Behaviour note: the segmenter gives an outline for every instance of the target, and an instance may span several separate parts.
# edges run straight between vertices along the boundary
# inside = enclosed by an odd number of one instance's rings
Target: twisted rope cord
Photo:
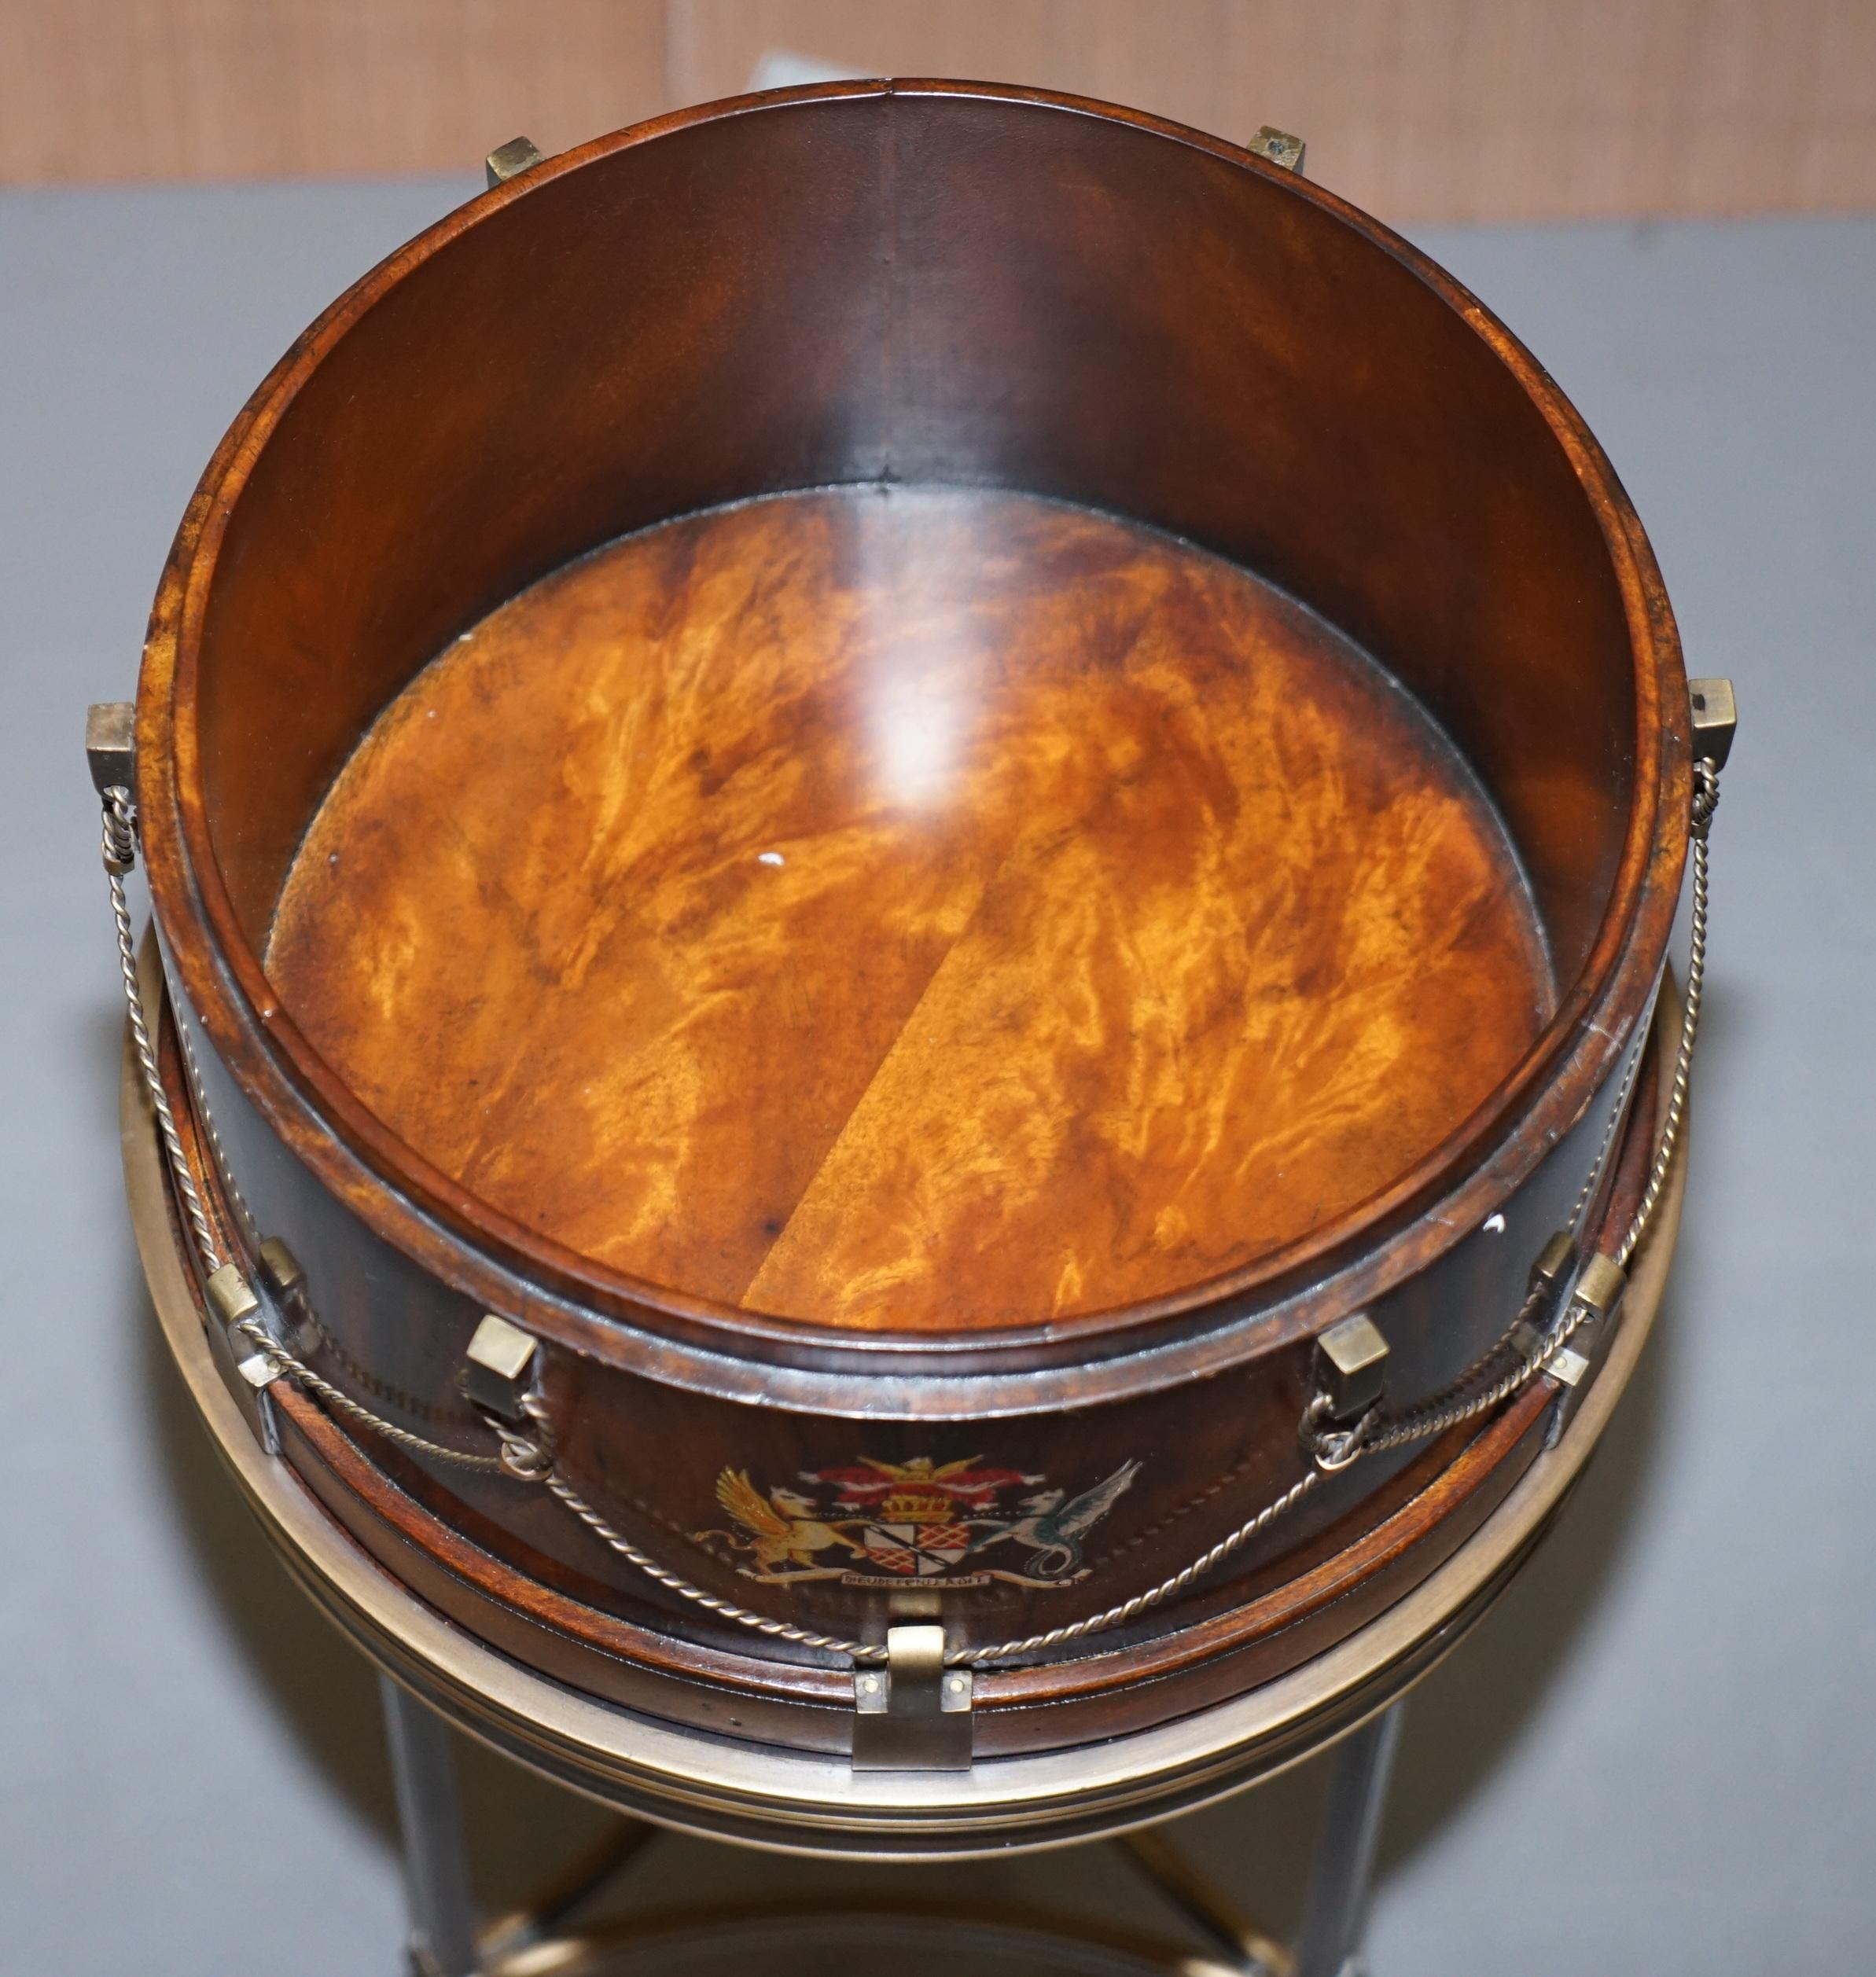
[[[556,1470],[550,1470],[539,1479],[600,1541],[658,1584],[712,1613],[770,1637],[847,1656],[859,1663],[884,1663],[887,1658],[885,1647],[819,1633],[757,1613],[706,1591],[658,1563],[624,1538]]]
[[[1255,1536],[1319,1483],[1322,1472],[1311,1469],[1287,1490],[1177,1575],[1151,1589],[1093,1616],[1044,1633],[992,1645],[948,1649],[944,1659],[950,1666],[1013,1659],[1127,1621],[1176,1593]],[[658,1564],[620,1534],[557,1471],[543,1477],[546,1486],[602,1542],[660,1585],[713,1613],[773,1637],[849,1656],[859,1663],[882,1663],[888,1659],[885,1647],[815,1633],[756,1613],[708,1593]]]
[[[1678,1145],[1687,1108],[1692,1063],[1701,1014],[1707,949],[1709,883],[1709,829],[1720,798],[1719,774],[1711,762],[1703,759],[1694,765],[1689,956],[1680,1033],[1667,1114],[1661,1128],[1646,1186],[1635,1215],[1616,1253],[1615,1260],[1625,1270],[1657,1212]]]
[[[1126,1622],[1176,1594],[1224,1560],[1293,1507],[1321,1482],[1323,1472],[1312,1467],[1291,1486],[1183,1569],[1150,1589],[1083,1620],[1021,1639],[988,1647],[960,1649],[946,1653],[946,1663],[976,1665],[1017,1658]]]
[[[1591,1201],[1602,1180],[1619,1128],[1626,1113],[1628,1097],[1646,1051],[1650,1023],[1641,1024],[1610,1110],[1606,1128],[1595,1159],[1584,1180],[1567,1226],[1573,1237],[1579,1233]],[[1653,1005],[1652,998],[1649,1007],[1651,1016]]]
[[[490,1473],[512,1472],[507,1442],[502,1454],[488,1455],[458,1450],[413,1432],[381,1417],[319,1375],[281,1344],[257,1320],[250,1317],[238,1321],[235,1328],[267,1360],[277,1373],[284,1375],[340,1413],[410,1451],[469,1469]]]
[[[146,1021],[136,964],[134,932],[123,878],[134,866],[136,847],[135,810],[128,790],[115,785],[105,792],[101,853],[109,887],[122,978],[134,1052],[153,1108],[175,1181],[208,1273],[212,1274],[223,1265],[215,1239],[187,1160],[172,1111],[163,1086]]]
[[[1515,1394],[1539,1372],[1547,1369],[1579,1328],[1596,1315],[1586,1306],[1572,1302],[1555,1325],[1503,1376],[1468,1400],[1446,1399],[1467,1387],[1508,1348],[1511,1335],[1507,1334],[1440,1397],[1400,1416],[1380,1417],[1360,1443],[1360,1453],[1380,1453],[1436,1435],[1489,1411]],[[1525,1314],[1542,1302],[1541,1292],[1526,1300]]]

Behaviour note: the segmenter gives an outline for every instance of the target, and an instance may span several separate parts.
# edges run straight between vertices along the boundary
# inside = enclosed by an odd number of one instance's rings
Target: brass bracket
[[[307,1294],[304,1270],[289,1245],[278,1237],[270,1237],[260,1242],[258,1255],[259,1274],[278,1307],[287,1343],[294,1351],[303,1353],[311,1348],[318,1336],[318,1328]]]
[[[945,1636],[942,1625],[903,1623],[888,1629],[886,1666],[856,1670],[852,1760],[855,1771],[968,1771],[973,1761],[974,1680],[969,1669],[944,1667]]]
[[[1723,770],[1727,762],[1737,726],[1736,703],[1732,683],[1728,678],[1703,678],[1688,681],[1695,759],[1710,761],[1715,770]]]
[[[1385,1387],[1389,1347],[1386,1339],[1366,1313],[1357,1312],[1321,1333],[1315,1343],[1314,1372],[1317,1391],[1329,1397],[1329,1417],[1341,1422],[1363,1415],[1380,1400]]]
[[[207,1277],[204,1288],[209,1307],[223,1327],[223,1333],[237,1373],[252,1393],[263,1446],[270,1456],[281,1453],[278,1428],[267,1389],[282,1375],[280,1364],[259,1349],[241,1326],[256,1323],[270,1332],[264,1306],[237,1265],[231,1262],[223,1265]]]
[[[1247,148],[1254,156],[1303,175],[1306,146],[1303,138],[1267,125],[1258,129]]]
[[[86,755],[94,786],[101,796],[113,788],[131,788],[134,782],[134,705],[130,702],[93,703],[87,709],[86,725]]]
[[[539,1364],[539,1343],[532,1334],[496,1314],[484,1315],[469,1343],[458,1384],[466,1398],[485,1414],[513,1428],[521,1426],[528,1420],[523,1401],[534,1389]]]
[[[488,153],[485,160],[485,172],[487,188],[491,190],[543,161],[543,155],[529,138],[521,135],[506,141]]]
[[[1590,1323],[1606,1320],[1613,1314],[1626,1290],[1628,1273],[1613,1258],[1593,1252],[1584,1263],[1571,1292],[1572,1303],[1582,1306],[1591,1315]]]
[[[1580,1401],[1595,1364],[1598,1341],[1609,1336],[1609,1326],[1627,1289],[1627,1273],[1613,1258],[1593,1251],[1584,1261],[1569,1292],[1569,1305],[1584,1314],[1569,1342],[1549,1354],[1543,1369],[1561,1387],[1546,1430],[1545,1447],[1554,1446]]]
[[[1531,1315],[1521,1317],[1510,1334],[1510,1344],[1521,1360],[1528,1360],[1536,1355],[1553,1321],[1561,1292],[1576,1271],[1578,1258],[1577,1246],[1569,1231],[1554,1233],[1532,1266],[1527,1284],[1527,1307]]]

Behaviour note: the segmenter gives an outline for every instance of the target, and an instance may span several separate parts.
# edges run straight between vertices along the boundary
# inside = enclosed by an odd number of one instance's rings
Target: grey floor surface
[[[1818,220],[1745,225],[1479,230],[1429,235],[1428,244],[1526,337],[1603,438],[1653,534],[1697,671],[1735,676],[1745,722],[1717,831],[1712,986],[1683,1264],[1646,1365],[1562,1528],[1494,1617],[1415,1698],[1389,1823],[1371,1954],[1375,1974],[1839,1972],[1869,1968],[1876,1931],[1876,1585],[1870,972],[1876,958],[1871,641],[1876,632],[1876,221]],[[120,1007],[79,731],[85,702],[130,693],[147,604],[171,531],[222,427],[290,336],[350,279],[471,188],[468,182],[8,194],[0,199],[0,1104],[5,1566],[0,1587],[0,1936],[10,1968],[89,1977],[265,1969],[275,1977],[397,1968],[397,1877],[371,1681],[290,1588],[219,1472],[156,1343],[123,1211],[113,1137]],[[1320,1780],[1309,1772],[1177,1828],[1182,1842],[1285,1921]],[[480,1852],[498,1893],[590,1821],[581,1806],[491,1758],[469,1773]],[[931,1898],[1023,1892],[1135,1920],[1151,1913],[1111,1855],[1088,1852],[911,1876]],[[799,1867],[675,1841],[624,1891],[627,1901],[823,1885]]]

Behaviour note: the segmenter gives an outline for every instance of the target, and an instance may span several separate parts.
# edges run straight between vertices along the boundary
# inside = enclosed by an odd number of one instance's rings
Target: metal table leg
[[[1230,1898],[1195,1869],[1157,1828],[1144,1828],[1122,1836],[1119,1844],[1168,1903],[1229,1959],[1229,1968],[1249,1977],[1291,1977],[1291,1960],[1286,1949],[1245,1916]]]
[[[1338,1749],[1296,1954],[1294,1977],[1359,1977],[1358,1953],[1367,1927],[1377,1845],[1403,1708],[1398,1703],[1344,1740]]]
[[[403,1875],[410,1921],[409,1958],[414,1977],[476,1977],[480,1968],[452,1752],[443,1722],[388,1677],[381,1677],[381,1690],[401,1831]]]
[[[1127,1850],[1166,1897],[1246,1972],[1284,1973],[1284,1977],[1360,1977],[1357,1954],[1367,1923],[1377,1844],[1402,1716],[1399,1703],[1346,1739],[1338,1749],[1294,1958],[1245,1920],[1154,1832],[1131,1836]],[[484,1977],[487,1968],[479,1947],[449,1734],[442,1720],[386,1677],[380,1681],[403,1839],[403,1872],[410,1919],[409,1957],[414,1977]],[[498,1958],[529,1943],[631,1858],[655,1830],[628,1821],[604,1838],[592,1858],[569,1872],[567,1889],[497,1926],[489,1947]]]

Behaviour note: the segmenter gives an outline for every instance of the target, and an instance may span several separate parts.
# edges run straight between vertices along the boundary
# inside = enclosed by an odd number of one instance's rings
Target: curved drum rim
[[[844,1761],[704,1736],[599,1701],[528,1670],[444,1619],[360,1550],[285,1462],[263,1452],[215,1367],[173,1222],[159,1141],[127,1038],[120,1093],[122,1149],[131,1214],[149,1288],[171,1352],[212,1441],[292,1573],[322,1611],[375,1663],[466,1733],[582,1794],[661,1824],[773,1851],[866,1859],[996,1856],[1122,1832],[1230,1795],[1302,1761],[1385,1707],[1429,1672],[1492,1604],[1540,1539],[1591,1453],[1636,1365],[1661,1303],[1678,1233],[1687,1171],[1684,1137],[1653,1232],[1635,1262],[1620,1324],[1604,1364],[1553,1447],[1543,1450],[1470,1539],[1412,1590],[1354,1633],[1287,1674],[1175,1722],[1092,1744],[979,1762],[969,1773],[855,1773]],[[1668,984],[1657,1024],[1676,1022],[1679,1002]]]
[[[347,289],[309,328],[258,388],[211,460],[178,531],[153,615],[138,698],[138,799],[149,874],[180,987],[231,1076],[289,1148],[388,1242],[492,1309],[523,1295],[550,1336],[606,1362],[649,1373],[680,1363],[697,1385],[734,1398],[723,1364],[744,1362],[737,1342],[752,1339],[797,1373],[803,1406],[833,1413],[855,1411],[855,1376],[971,1380],[1000,1372],[1021,1383],[1032,1412],[1060,1405],[1059,1372],[1074,1354],[1168,1382],[1260,1355],[1319,1322],[1293,1280],[1384,1259],[1384,1288],[1423,1264],[1403,1255],[1401,1227],[1375,1237],[1385,1218],[1436,1191],[1447,1195],[1432,1242],[1445,1255],[1467,1225],[1484,1220],[1555,1142],[1550,1114],[1579,1115],[1613,1068],[1652,985],[1683,861],[1689,747],[1677,696],[1685,672],[1660,575],[1642,527],[1598,442],[1534,356],[1462,285],[1392,230],[1330,191],[1192,127],[1091,98],[1005,85],[910,79],[816,85],[695,107],[590,141],[465,203]],[[712,1299],[601,1268],[479,1200],[383,1129],[300,1034],[239,928],[197,805],[196,737],[187,705],[202,615],[227,519],[286,406],[337,342],[412,270],[472,228],[587,164],[715,121],[890,95],[1002,104],[1102,119],[1259,175],[1363,237],[1461,318],[1537,410],[1568,462],[1604,540],[1628,620],[1635,665],[1635,789],[1620,866],[1584,972],[1504,1084],[1422,1162],[1344,1218],[1231,1273],[1079,1323],[1066,1343],[1045,1328],[964,1339],[885,1331],[833,1336],[817,1325],[718,1306]],[[1481,1159],[1454,1173],[1461,1145]]]

